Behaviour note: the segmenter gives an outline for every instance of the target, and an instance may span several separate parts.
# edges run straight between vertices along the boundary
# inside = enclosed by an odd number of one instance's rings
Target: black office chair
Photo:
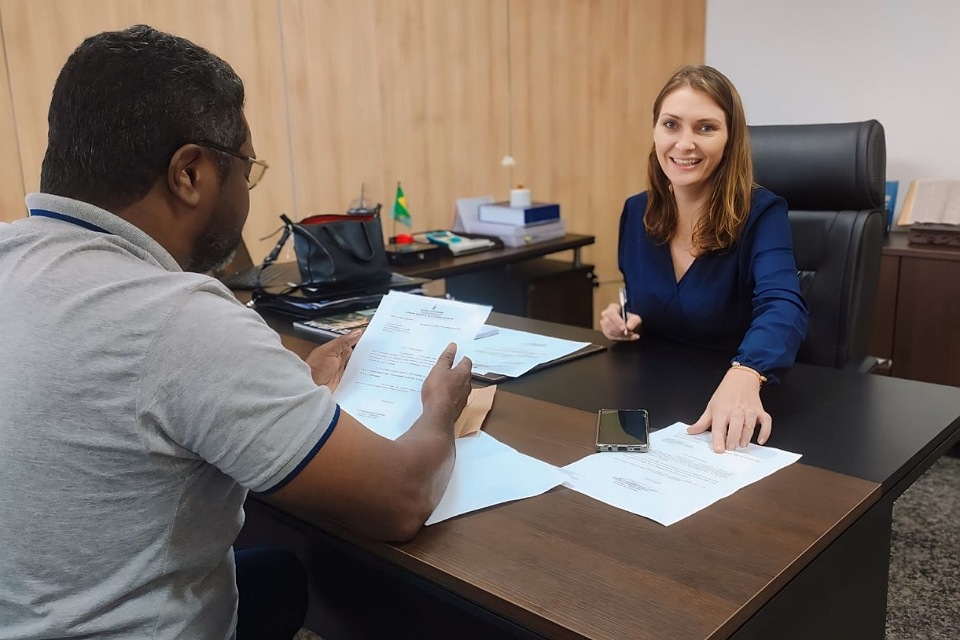
[[[756,182],[787,200],[801,288],[810,310],[808,333],[798,353],[797,361],[831,367],[869,371],[877,360],[867,356],[868,343],[871,338],[879,278],[880,256],[886,220],[884,205],[886,154],[884,129],[878,121],[828,124],[750,126],[749,130]]]

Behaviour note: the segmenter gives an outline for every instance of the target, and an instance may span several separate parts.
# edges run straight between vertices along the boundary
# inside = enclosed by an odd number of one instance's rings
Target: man
[[[304,362],[281,346],[278,336],[205,272],[230,259],[249,209],[248,191],[263,174],[243,113],[244,85],[226,62],[190,42],[143,26],[89,37],[69,58],[56,82],[49,111],[49,139],[41,174],[41,193],[27,195],[31,217],[0,227],[0,529],[0,637],[229,638],[235,631],[238,599],[231,545],[243,521],[241,506],[248,490],[264,493],[279,505],[307,516],[333,519],[377,540],[405,540],[414,536],[442,496],[454,462],[453,425],[469,394],[470,360],[452,367],[456,346],[450,345],[422,386],[423,414],[405,435],[391,442],[367,430],[330,399],[357,337],[339,339],[314,351]],[[245,597],[239,594],[242,625]]]

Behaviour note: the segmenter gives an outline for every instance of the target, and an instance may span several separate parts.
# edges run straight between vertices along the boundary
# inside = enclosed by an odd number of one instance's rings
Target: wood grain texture
[[[542,495],[472,513],[423,529],[414,540],[401,546],[366,542],[328,522],[322,526],[385,559],[418,574],[548,638],[723,638],[735,631],[878,498],[880,485],[797,463],[790,466],[669,527],[614,508],[563,487]],[[569,464],[593,451],[595,415],[499,391],[483,430],[522,452],[557,465]]]
[[[957,332],[957,325],[960,320],[960,260],[953,260],[901,257],[900,262],[900,273],[894,332],[893,375],[915,380],[960,386],[960,343]]]
[[[960,248],[941,245],[910,244],[907,233],[891,233],[885,236],[881,262],[877,312],[871,346],[873,355],[892,359],[891,375],[908,379],[960,386],[960,344],[957,340],[955,328],[960,320]]]
[[[22,169],[17,139],[17,132],[12,103],[9,90],[5,44],[2,31],[0,31],[0,156],[2,156],[2,171],[0,171],[0,221],[13,221],[26,215],[24,200],[25,193],[22,176]],[[2,24],[2,14],[0,14],[0,24]]]
[[[882,255],[880,263],[877,309],[874,320],[874,328],[870,346],[870,355],[886,359],[892,358],[894,347],[894,332],[899,280],[899,271],[901,260],[898,256],[888,255]]]
[[[325,2],[284,0],[282,13],[294,162],[296,215],[343,210],[365,184],[367,194],[384,205],[387,236],[395,231],[390,219],[397,181],[403,184],[415,230],[450,228],[456,198],[492,192],[504,171],[498,164],[507,147],[507,100],[505,3],[480,0],[453,3],[440,0]]]
[[[651,140],[650,104],[663,81],[681,64],[703,61],[705,1],[629,0],[211,0],[207,2],[136,0],[0,0],[0,13],[10,69],[9,87],[15,115],[25,191],[36,190],[46,137],[46,112],[54,79],[69,53],[85,36],[142,22],[179,34],[211,49],[233,65],[247,85],[247,111],[257,153],[272,165],[263,183],[254,191],[245,235],[253,258],[259,261],[272,243],[257,239],[274,229],[281,211],[299,218],[311,213],[343,211],[365,183],[368,196],[384,204],[387,236],[394,232],[389,217],[397,181],[403,182],[415,230],[450,227],[456,198],[489,194],[505,199],[513,182],[531,186],[536,199],[560,201],[569,231],[597,236],[598,247],[583,255],[606,283],[619,280],[615,255],[619,215],[624,198],[645,188],[645,166]],[[512,173],[499,164],[506,153],[515,155],[518,164]],[[615,299],[615,285],[602,289],[602,303]]]
[[[515,181],[529,187],[537,200],[559,201],[570,232],[595,235],[597,247],[584,251],[584,261],[595,265],[601,285],[594,303],[596,314],[617,297],[618,284],[622,279],[615,260],[620,216],[625,198],[646,189],[647,158],[652,144],[652,104],[663,83],[682,64],[703,63],[705,3],[698,0],[681,4],[651,0],[635,2],[584,2],[577,0],[530,0],[510,3],[515,157],[517,161]]]
[[[23,187],[27,192],[39,189],[40,168],[46,145],[46,118],[52,89],[60,69],[72,51],[87,37],[105,30],[122,29],[138,23],[144,23],[189,39],[227,60],[244,81],[246,88],[246,112],[258,156],[267,160],[271,167],[264,180],[251,194],[251,212],[244,234],[257,259],[266,251],[266,244],[256,240],[279,224],[277,217],[281,211],[291,210],[290,170],[277,10],[275,3],[255,0],[213,0],[197,3],[183,1],[159,2],[147,0],[0,0],[0,11],[10,70],[10,87],[19,135],[19,147],[23,168]]]

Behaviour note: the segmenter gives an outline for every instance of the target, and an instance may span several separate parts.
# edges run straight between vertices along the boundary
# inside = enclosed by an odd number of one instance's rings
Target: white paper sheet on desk
[[[368,428],[385,437],[395,439],[405,433],[422,412],[421,393],[422,383],[449,342],[458,343],[457,361],[463,356],[463,345],[471,343],[490,313],[491,307],[392,291],[382,299],[375,314],[354,350],[334,395],[341,408],[356,418]]]
[[[426,525],[434,524],[459,515],[505,502],[536,496],[562,484],[567,478],[559,468],[521,453],[497,440],[485,432],[481,431],[473,435],[456,439],[457,457],[450,481],[444,494],[435,510],[427,520]]]
[[[686,434],[687,425],[677,423],[650,434],[650,451],[646,453],[607,452],[590,455],[562,469],[570,476],[565,486],[611,505],[651,519],[665,525],[673,524],[748,485],[800,459],[800,455],[751,443],[748,447],[717,454],[712,449],[710,432],[694,436]]]
[[[510,329],[500,328],[496,334],[485,337],[464,346],[464,354],[470,357],[473,363],[473,372],[479,374],[494,373],[514,377],[522,375],[536,366],[570,354],[590,344],[586,342],[578,342]]]

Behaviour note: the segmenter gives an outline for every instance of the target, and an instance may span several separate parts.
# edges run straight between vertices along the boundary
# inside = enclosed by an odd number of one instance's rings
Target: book
[[[443,242],[431,245],[439,250],[442,256],[452,257],[477,253],[493,249],[500,249],[505,245],[495,236],[468,233],[464,231],[458,231],[455,235],[446,230],[436,230],[434,231],[419,232],[413,235],[415,242],[428,243],[428,235],[435,234],[451,234],[462,239],[456,242]]]
[[[915,223],[909,227],[908,238],[908,243],[913,244],[917,244],[936,245],[948,247],[960,247],[960,225],[952,224],[920,223]]]
[[[422,236],[424,240],[433,245],[440,246],[446,248],[450,254],[455,256],[473,253],[492,248],[496,246],[495,242],[488,238],[471,238],[455,234],[446,230],[438,230],[424,233]]]
[[[885,181],[885,197],[884,204],[887,215],[887,231],[890,231],[894,223],[894,213],[896,209],[896,204],[898,192],[899,181]]]
[[[519,247],[551,239],[563,237],[566,233],[564,219],[559,219],[540,224],[523,226],[475,221],[470,223],[472,233],[494,236],[500,239],[506,247]]]
[[[529,206],[519,207],[514,207],[505,202],[489,204],[480,204],[478,218],[480,222],[512,225],[519,226],[533,225],[553,221],[560,219],[560,208],[558,203],[533,203]]]
[[[897,223],[898,226],[908,226],[915,223],[960,224],[960,180],[952,179],[920,179],[912,181],[906,194]]]

